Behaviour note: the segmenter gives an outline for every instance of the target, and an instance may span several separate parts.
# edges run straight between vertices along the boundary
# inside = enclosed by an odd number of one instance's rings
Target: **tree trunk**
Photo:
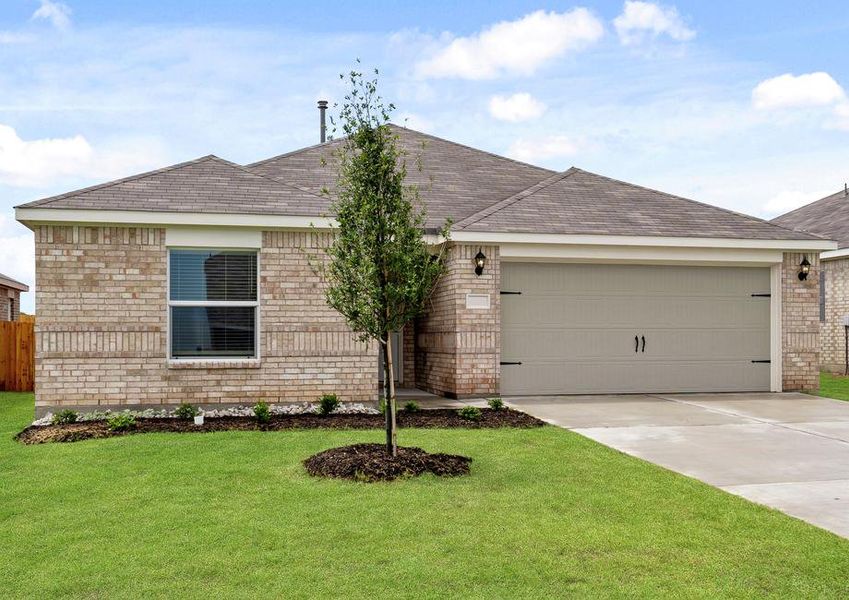
[[[384,396],[385,412],[386,434],[386,449],[387,453],[393,456],[397,456],[397,439],[396,406],[394,379],[394,366],[392,360],[392,333],[387,333],[383,344],[384,372]]]

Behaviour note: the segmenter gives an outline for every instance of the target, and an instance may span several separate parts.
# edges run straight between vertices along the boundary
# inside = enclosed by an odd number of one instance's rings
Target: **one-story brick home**
[[[399,332],[399,384],[451,397],[480,395],[793,390],[818,387],[819,316],[819,252],[836,248],[830,241],[736,213],[572,168],[558,173],[393,125],[403,148],[421,156],[421,170],[410,168],[409,182],[418,184],[429,214],[427,235],[436,244],[435,230],[449,216],[453,224],[446,270],[426,315]],[[37,412],[60,406],[199,404],[304,401],[332,391],[349,401],[374,401],[379,387],[377,346],[356,342],[340,316],[325,304],[321,283],[308,261],[329,238],[328,199],[320,191],[334,184],[332,152],[339,142],[332,141],[244,166],[212,156],[19,206],[16,218],[35,232],[37,272]],[[477,274],[474,257],[485,255],[485,267]],[[800,280],[801,263],[810,262],[810,275]]]
[[[17,321],[20,317],[20,294],[29,291],[29,287],[25,284],[0,273],[0,321]]]
[[[845,319],[849,317],[849,190],[845,185],[843,190],[797,209],[776,218],[772,222],[782,226],[816,234],[837,241],[837,249],[821,252],[820,293],[819,313],[821,324],[821,364],[823,369],[835,373],[844,373],[847,364]]]

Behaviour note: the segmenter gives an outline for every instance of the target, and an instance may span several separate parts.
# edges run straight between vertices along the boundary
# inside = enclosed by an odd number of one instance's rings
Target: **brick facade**
[[[255,361],[208,364],[184,362],[169,365],[167,358],[167,253],[164,229],[115,227],[39,226],[35,228],[37,274],[36,371],[36,405],[39,415],[56,406],[107,407],[142,405],[172,405],[184,401],[202,405],[242,403],[314,401],[322,393],[337,393],[344,401],[375,401],[377,388],[376,347],[355,341],[339,315],[325,304],[321,281],[308,264],[308,253],[327,241],[326,235],[309,232],[264,232],[260,257],[260,358]]]
[[[782,272],[782,336],[783,358],[783,387],[784,391],[813,390],[819,388],[820,344],[819,299],[819,276],[820,262],[817,254],[785,253],[783,257]],[[805,257],[811,262],[810,274],[805,281],[798,280],[799,266]]]
[[[0,303],[3,303],[0,307],[0,320],[6,320],[17,321],[20,317],[20,290],[0,286]]]
[[[849,314],[849,258],[825,261],[821,265],[824,273],[825,319],[821,324],[821,363],[824,370],[835,373],[844,373],[846,359],[843,317]]]
[[[471,397],[498,393],[500,366],[500,269],[499,250],[497,246],[457,245],[450,246],[446,259],[446,272],[434,292],[426,315],[415,322],[415,379],[418,388],[450,397]],[[466,297],[468,293],[487,294],[490,299],[490,309],[470,309],[466,307]],[[487,257],[487,264],[482,276],[475,275],[473,258],[480,249]]]

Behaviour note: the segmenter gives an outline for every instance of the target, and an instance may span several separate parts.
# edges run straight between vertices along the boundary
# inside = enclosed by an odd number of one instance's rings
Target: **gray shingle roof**
[[[841,191],[787,213],[770,221],[775,224],[815,234],[838,242],[838,248],[844,248],[849,247],[849,198],[842,189]]]
[[[16,289],[25,292],[29,291],[29,287],[27,285],[1,273],[0,274],[0,287],[6,287]]]
[[[740,239],[820,239],[813,235],[793,231],[755,218],[572,168],[561,174],[394,125],[401,148],[408,153],[408,182],[419,186],[420,195],[428,210],[428,227],[439,227],[448,216],[454,220],[455,228],[469,231],[733,238]],[[258,162],[245,167],[211,156],[26,204],[19,208],[42,208],[217,213],[308,216],[323,216],[329,211],[330,199],[320,192],[324,188],[333,189],[335,181],[334,152],[342,141],[332,141]]]
[[[253,172],[244,167],[211,155],[188,162],[25,204],[22,208],[44,208],[186,212],[278,214],[317,216],[325,212],[328,202],[326,198]]]
[[[398,145],[407,155],[407,184],[418,185],[420,197],[428,209],[428,227],[438,227],[449,217],[457,221],[520,191],[551,175],[553,171],[523,163],[402,127],[389,125],[398,137]],[[343,141],[337,140],[268,159],[248,166],[253,171],[318,192],[325,187],[332,191],[335,186],[334,152]]]
[[[756,218],[591,173],[573,167],[563,173],[559,173],[456,224],[455,229],[486,232],[622,235],[748,239],[820,239],[815,236],[786,229]]]

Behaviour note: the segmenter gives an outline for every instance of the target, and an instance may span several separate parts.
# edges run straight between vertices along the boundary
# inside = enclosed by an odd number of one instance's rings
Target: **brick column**
[[[817,253],[785,253],[783,258],[782,273],[782,341],[783,363],[783,387],[784,391],[814,390],[819,388],[819,345],[820,341],[819,302],[819,281],[820,261]],[[800,281],[798,275],[803,258],[807,258],[811,264],[810,273],[805,281]]]
[[[415,373],[417,386],[425,390],[450,397],[472,397],[498,393],[500,369],[500,260],[498,247],[454,244],[449,250],[446,262],[446,271],[433,296],[427,314],[416,322],[416,348]],[[467,293],[489,295],[490,308],[466,308]],[[481,249],[487,257],[487,264],[483,274],[479,276],[475,275],[473,258]]]
[[[849,258],[822,262],[821,267],[825,277],[825,321],[821,323],[820,357],[822,369],[831,372],[843,374],[845,367],[845,347],[843,317],[849,314]]]

